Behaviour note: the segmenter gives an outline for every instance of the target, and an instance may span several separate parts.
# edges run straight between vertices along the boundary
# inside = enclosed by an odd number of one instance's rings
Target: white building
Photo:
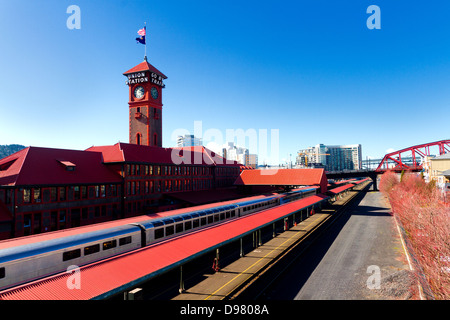
[[[247,165],[249,153],[249,151],[247,148],[241,147],[234,145],[234,142],[227,142],[222,149],[222,156],[228,160],[233,160],[239,162],[240,164]]]
[[[323,167],[328,171],[357,170],[362,169],[362,157],[361,144],[343,145],[327,145],[320,144],[298,151],[297,162],[297,166]]]
[[[178,136],[177,139],[177,147],[183,147],[198,146],[202,146],[202,139],[200,138],[195,138],[195,136],[193,135],[187,135],[183,136]]]

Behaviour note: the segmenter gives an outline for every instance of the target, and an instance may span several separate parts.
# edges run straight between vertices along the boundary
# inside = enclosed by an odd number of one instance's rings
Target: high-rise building
[[[228,160],[231,160],[236,161],[241,164],[246,165],[246,158],[249,154],[249,150],[247,148],[241,147],[234,145],[234,142],[229,142],[223,147],[222,152],[222,156]]]
[[[183,136],[178,136],[177,139],[177,147],[187,147],[198,146],[202,146],[202,140],[201,138],[197,138],[193,135],[185,135]]]
[[[362,159],[361,144],[343,145],[327,145],[319,144],[314,147],[311,147],[298,151],[297,161],[297,165],[301,166],[318,167],[324,167],[328,171],[357,170],[362,169]]]
[[[245,161],[244,165],[249,166],[255,169],[257,168],[258,164],[258,156],[255,154],[247,154],[249,155],[245,155]]]

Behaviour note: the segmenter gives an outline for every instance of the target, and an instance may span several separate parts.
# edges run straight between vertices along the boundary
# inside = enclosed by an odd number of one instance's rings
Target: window
[[[26,203],[31,203],[31,189],[23,189],[23,202]]]
[[[117,196],[117,186],[115,185],[110,185],[110,188],[111,196],[113,196],[113,197]]]
[[[136,144],[139,145],[141,144],[141,134],[137,133],[136,136]]]
[[[193,228],[195,228],[199,227],[199,221],[200,223],[199,219],[195,219],[194,221],[193,219]]]
[[[173,225],[171,226],[166,227],[166,236],[170,236],[170,235],[174,234],[174,227]]]
[[[160,229],[156,229],[155,232],[155,239],[158,239],[164,237],[164,228],[158,228]]]
[[[72,187],[74,188],[74,198],[75,200],[79,200],[80,198],[80,188],[81,187],[77,186]]]
[[[65,201],[66,199],[66,187],[59,187],[59,200],[61,201]]]
[[[23,234],[26,236],[31,234],[31,214],[27,214],[23,216]]]
[[[117,246],[117,240],[113,239],[115,240],[108,241],[103,243],[103,250],[107,250],[113,248]]]
[[[131,236],[127,236],[127,237],[120,238],[119,241],[119,246],[125,245],[130,243],[132,242],[132,238]]]
[[[77,258],[81,256],[81,249],[76,249],[74,250],[68,251],[63,253],[63,261],[66,261],[71,260]]]
[[[51,187],[50,194],[51,192],[51,201],[53,202],[57,201],[57,188],[55,187]]]
[[[5,278],[5,267],[1,267],[3,268],[0,268],[0,279]]]
[[[192,222],[191,221],[187,221],[186,223],[185,221],[185,230],[188,230],[192,228]]]
[[[180,224],[176,224],[176,233],[184,232],[183,231],[183,223],[178,223]]]
[[[87,191],[87,187],[85,186],[81,186],[81,197],[82,199],[86,199],[88,198]]]
[[[59,227],[60,229],[64,229],[66,225],[66,210],[61,210],[59,214]]]
[[[33,191],[33,201],[37,203],[40,203],[41,201],[41,188],[34,188]]]
[[[58,229],[57,224],[57,220],[58,212],[56,211],[52,211],[51,214],[51,218],[50,231],[54,231]]]
[[[94,244],[96,245],[92,245],[84,248],[84,255],[88,255],[99,252],[100,250],[100,244]]]

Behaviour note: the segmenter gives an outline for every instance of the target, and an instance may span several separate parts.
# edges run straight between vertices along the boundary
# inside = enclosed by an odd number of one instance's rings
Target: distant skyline
[[[16,0],[0,2],[0,68],[0,145],[8,144],[84,150],[93,145],[107,145],[128,141],[128,90],[122,73],[144,60],[144,45],[136,43],[137,31],[147,24],[147,54],[149,62],[168,76],[163,94],[163,147],[175,147],[177,132],[195,134],[196,123],[201,123],[201,137],[205,145],[213,146],[221,141],[207,141],[221,135],[226,143],[227,131],[256,133],[257,141],[243,146],[260,155],[261,139],[267,134],[267,148],[271,160],[271,132],[278,132],[277,160],[294,161],[297,151],[322,143],[326,145],[362,144],[363,158],[382,158],[386,152],[449,138],[448,120],[450,116],[450,28],[450,3],[444,0],[431,2],[371,0],[327,1],[226,1],[103,1],[71,0],[26,1]],[[373,4],[380,8],[381,29],[368,29],[366,9]],[[80,10],[80,29],[69,29],[66,24],[71,16],[66,9],[75,4]]]

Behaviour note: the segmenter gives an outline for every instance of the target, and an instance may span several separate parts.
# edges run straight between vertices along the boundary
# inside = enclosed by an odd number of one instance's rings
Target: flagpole
[[[145,36],[145,53],[144,60],[147,61],[147,42],[146,27],[146,22],[144,22]]]

